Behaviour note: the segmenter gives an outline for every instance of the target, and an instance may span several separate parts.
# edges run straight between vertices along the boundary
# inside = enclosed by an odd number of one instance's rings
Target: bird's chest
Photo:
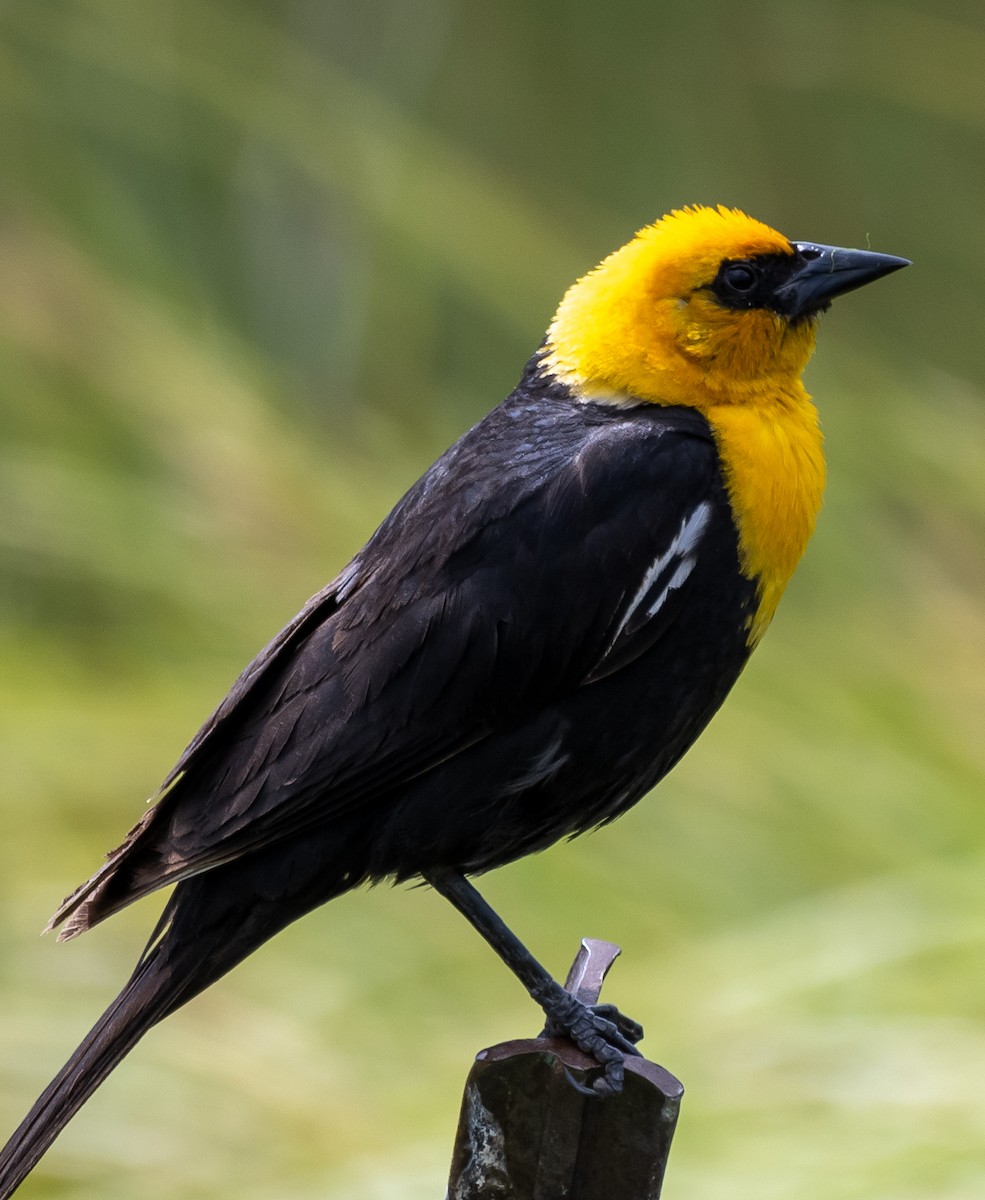
[[[749,645],[755,645],[768,626],[814,528],[823,495],[825,467],[816,411],[806,394],[753,406],[720,406],[708,414],[722,464],[724,477],[738,536],[740,564],[743,573],[757,584],[758,604],[749,629]]]

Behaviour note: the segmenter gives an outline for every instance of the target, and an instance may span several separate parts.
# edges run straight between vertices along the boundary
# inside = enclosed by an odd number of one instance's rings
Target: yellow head
[[[810,536],[821,501],[825,471],[816,411],[800,379],[814,347],[817,317],[834,297],[907,264],[890,256],[791,240],[735,209],[695,207],[672,213],[645,229],[568,290],[549,329],[542,359],[543,367],[581,399],[618,404],[646,402],[696,407],[706,415],[717,445],[739,538],[740,567],[757,585],[760,601],[748,633],[753,644],[766,628]]]
[[[768,226],[734,209],[686,207],[647,227],[568,290],[549,329],[544,362],[548,370],[584,398],[640,400],[705,408],[725,403],[755,403],[758,397],[800,393],[800,376],[815,346],[816,316],[833,296],[905,263],[901,259],[792,241]],[[728,287],[728,267],[756,273],[736,277],[749,285],[747,292]]]

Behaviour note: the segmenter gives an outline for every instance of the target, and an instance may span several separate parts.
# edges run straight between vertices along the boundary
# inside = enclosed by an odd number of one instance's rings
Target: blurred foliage
[[[627,951],[607,991],[649,1028],[646,1048],[689,1086],[667,1188],[673,1197],[978,1199],[985,1184],[985,828],[985,553],[985,245],[979,228],[985,165],[985,13],[973,0],[673,2],[342,0],[6,0],[0,11],[0,738],[5,775],[0,814],[0,1118],[11,1128],[126,976],[160,903],[153,899],[70,947],[34,938],[55,903],[115,843],[243,661],[334,573],[435,453],[509,390],[567,283],[644,223],[686,201],[734,203],[794,235],[909,255],[916,267],[836,306],[809,377],[823,412],[831,465],[829,499],[817,536],[769,637],[720,717],[659,794],[609,830],[495,874],[484,890],[542,958],[562,973],[583,933],[618,939]],[[22,1190],[24,1197],[432,1198],[441,1195],[462,1082],[475,1049],[538,1027],[521,991],[447,905],[423,890],[349,896],[291,929],[147,1039],[73,1124]]]

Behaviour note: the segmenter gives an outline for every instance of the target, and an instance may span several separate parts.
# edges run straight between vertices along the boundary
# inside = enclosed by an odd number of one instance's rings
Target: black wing
[[[464,436],[408,493],[353,562],[253,661],[183,755],[167,782],[169,790],[94,878],[65,903],[56,922],[88,899],[88,909],[65,930],[69,935],[149,890],[367,806],[494,731],[530,720],[544,705],[624,666],[655,643],[686,599],[689,574],[709,521],[728,519],[713,443],[703,418],[684,410],[612,409],[516,395]]]

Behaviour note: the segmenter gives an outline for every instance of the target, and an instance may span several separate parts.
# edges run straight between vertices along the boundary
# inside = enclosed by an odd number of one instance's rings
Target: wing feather
[[[79,909],[68,932],[75,932],[150,890],[319,825],[356,815],[369,824],[405,783],[494,732],[532,719],[545,705],[633,660],[670,626],[686,591],[686,578],[674,579],[672,569],[701,547],[686,544],[700,504],[711,492],[717,466],[707,427],[697,415],[678,410],[592,411],[592,406],[515,403],[501,406],[431,467],[340,577],[310,600],[294,620],[248,666],[166,778],[162,798],[97,874],[61,907],[54,923]],[[662,585],[666,593],[654,605],[650,591]]]

